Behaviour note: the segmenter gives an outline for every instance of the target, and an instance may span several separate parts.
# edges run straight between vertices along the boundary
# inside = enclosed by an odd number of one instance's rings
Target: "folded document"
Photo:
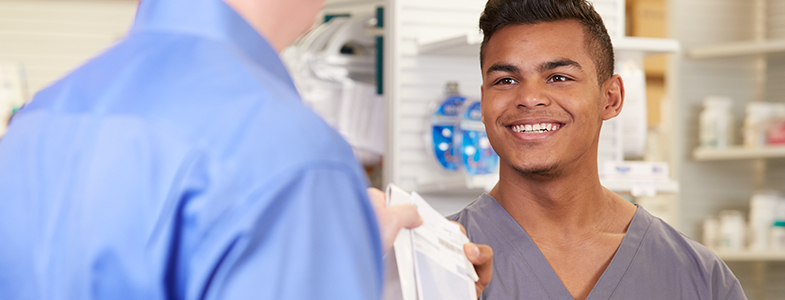
[[[474,282],[479,280],[473,266],[466,257],[462,246],[470,241],[461,231],[459,225],[449,221],[434,209],[420,196],[414,192],[410,194],[391,184],[387,187],[387,206],[411,204],[417,207],[419,213],[423,220],[423,225],[416,229],[402,229],[394,241],[393,250],[385,259],[387,270],[383,300],[441,300],[445,299],[468,300],[477,300]]]

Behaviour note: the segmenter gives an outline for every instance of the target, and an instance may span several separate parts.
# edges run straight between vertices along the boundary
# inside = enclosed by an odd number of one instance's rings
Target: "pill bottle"
[[[773,223],[773,227],[770,229],[769,248],[772,251],[785,251],[785,221],[778,221]]]
[[[771,190],[759,190],[754,193],[750,200],[749,229],[749,251],[765,251],[768,247],[769,231],[775,220],[775,213],[782,198],[781,194],[777,191]]]
[[[756,148],[765,147],[767,144],[767,133],[773,113],[774,106],[770,103],[764,102],[751,102],[747,104],[743,133],[744,131],[744,146],[748,148]]]
[[[769,231],[769,249],[772,251],[785,251],[785,199],[780,199],[777,204],[774,214],[774,221],[772,226]]]
[[[746,228],[742,212],[737,210],[725,210],[720,212],[719,217],[720,228],[719,233],[719,242],[718,249],[722,251],[741,251],[744,246]]]
[[[719,236],[718,232],[719,228],[719,222],[717,218],[706,218],[703,222],[703,232],[702,241],[703,245],[711,249],[717,249]]]
[[[705,99],[703,103],[704,108],[700,115],[700,130],[699,137],[701,146],[709,148],[725,148],[731,143],[733,118],[731,112],[732,104],[731,99],[726,97],[710,96]]]
[[[770,145],[785,145],[785,103],[777,103],[773,105],[773,113],[767,132],[767,143]]]

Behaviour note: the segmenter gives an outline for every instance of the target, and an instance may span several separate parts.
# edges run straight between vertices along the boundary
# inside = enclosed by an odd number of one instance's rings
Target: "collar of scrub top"
[[[240,49],[249,58],[261,67],[268,70],[295,89],[294,85],[283,63],[274,49],[257,31],[229,6],[221,0],[141,0],[133,27],[130,34],[146,32],[168,32],[198,36],[230,43]]]

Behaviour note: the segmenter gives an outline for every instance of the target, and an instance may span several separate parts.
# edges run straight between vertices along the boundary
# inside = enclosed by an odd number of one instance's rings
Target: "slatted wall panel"
[[[0,1],[0,61],[18,62],[22,64],[26,70],[29,90],[31,95],[67,73],[112,44],[124,35],[132,23],[138,3],[134,1]]]
[[[625,0],[589,0],[593,5],[595,9],[601,16],[610,36],[614,38],[625,36]]]
[[[479,99],[481,80],[479,61],[479,53],[475,56],[454,56],[420,55],[418,51],[419,44],[461,35],[469,32],[478,33],[478,20],[485,3],[485,0],[431,0],[427,1],[411,0],[391,0],[387,7],[388,13],[385,26],[393,26],[394,33],[385,38],[392,43],[385,54],[387,68],[385,92],[390,105],[390,132],[391,144],[387,159],[387,181],[393,182],[405,189],[421,191],[423,186],[437,182],[448,182],[462,179],[459,173],[442,171],[434,159],[429,156],[425,138],[434,102],[443,100],[446,81],[459,81],[461,91],[466,95]]]
[[[698,146],[698,116],[702,108],[702,100],[708,95],[725,95],[734,99],[733,110],[736,118],[737,142],[741,143],[741,129],[746,103],[755,99],[755,81],[754,57],[742,57],[696,60],[682,58],[675,64],[679,79],[674,86],[678,101],[674,103],[673,116],[673,130],[678,131],[674,155],[679,170],[677,176],[681,184],[681,190],[679,196],[680,230],[696,240],[700,240],[701,223],[704,218],[717,215],[720,210],[737,209],[748,213],[749,199],[754,190],[754,171],[751,161],[696,162],[691,156],[693,149]],[[702,46],[726,42],[754,40],[754,1],[744,0],[671,0],[669,12],[670,17],[671,37],[678,39],[686,50],[694,46]],[[785,287],[782,283],[785,276],[785,269],[782,262],[733,262],[728,264],[740,280],[749,299],[785,299]],[[785,60],[779,55],[770,55],[767,76],[766,101],[781,101],[785,95],[782,83],[785,78]],[[769,38],[785,38],[785,0],[767,0],[767,29]],[[768,182],[770,187],[783,189],[785,176],[785,162],[770,159],[768,163],[770,177]]]
[[[766,20],[767,26],[767,37],[771,39],[785,39],[785,1],[779,0],[766,0],[767,10]]]
[[[348,14],[354,16],[375,15],[377,7],[381,7],[385,4],[383,0],[327,0],[317,22],[322,22],[324,14]]]

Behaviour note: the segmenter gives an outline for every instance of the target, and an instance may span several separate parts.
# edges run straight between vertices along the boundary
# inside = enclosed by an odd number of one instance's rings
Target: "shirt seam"
[[[635,252],[630,260],[630,262],[622,274],[621,279],[616,285],[613,290],[609,295],[609,299],[617,292],[618,288],[623,280],[625,275],[628,273],[635,259],[640,251],[641,247],[653,224],[655,220],[652,217],[651,220],[646,228],[646,230],[642,236],[638,245],[635,251]]]
[[[517,254],[521,257],[526,265],[527,269],[533,274],[535,274],[534,278],[536,278],[539,284],[544,287],[545,285],[536,274],[537,274],[530,265],[526,258],[517,247],[510,247],[515,250]],[[490,222],[499,233],[503,231],[497,226],[495,222],[491,222],[494,220],[488,217],[483,210],[478,210],[487,220],[491,221]],[[511,245],[514,245],[508,236],[504,235],[504,239]],[[548,299],[553,299],[548,289],[545,289],[547,296],[548,294]],[[490,197],[500,206],[501,206],[492,196],[488,195]],[[502,208],[509,216],[509,213],[502,207]],[[522,227],[519,229],[526,231]],[[562,284],[563,286],[563,281]]]
[[[738,284],[734,284],[731,290],[730,289],[725,299],[725,300],[729,300],[732,295],[734,295],[734,293],[732,293],[738,289],[740,285]]]

